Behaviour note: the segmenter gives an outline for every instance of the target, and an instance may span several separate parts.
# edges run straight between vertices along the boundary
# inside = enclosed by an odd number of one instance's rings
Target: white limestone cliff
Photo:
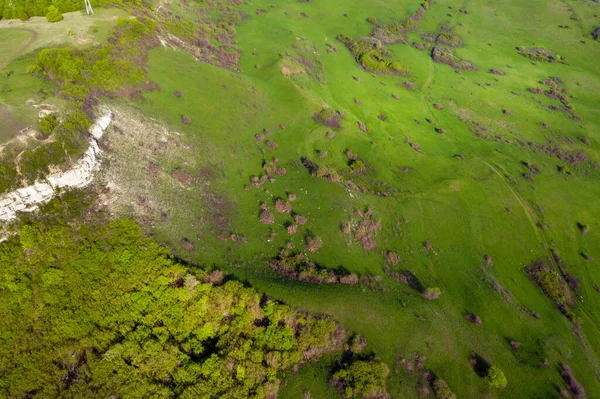
[[[82,157],[72,168],[65,172],[56,174],[49,175],[46,180],[27,187],[18,189],[6,194],[0,196],[0,220],[4,221],[8,221],[16,218],[19,211],[28,212],[36,210],[39,204],[47,202],[55,196],[60,189],[77,188],[85,187],[93,180],[94,174],[100,166],[100,160],[99,156],[101,152],[97,142],[101,137],[112,121],[112,114],[106,111],[102,116],[97,119],[90,130],[91,137],[89,147]]]

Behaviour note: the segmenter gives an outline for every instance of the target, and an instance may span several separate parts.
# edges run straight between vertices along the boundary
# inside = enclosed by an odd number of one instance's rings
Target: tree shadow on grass
[[[481,356],[475,353],[471,353],[470,363],[473,367],[474,370],[477,375],[482,378],[486,377],[491,366],[490,363]]]

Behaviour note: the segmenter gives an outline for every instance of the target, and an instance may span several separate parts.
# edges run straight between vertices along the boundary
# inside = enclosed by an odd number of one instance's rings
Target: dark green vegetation
[[[2,297],[0,330],[3,344],[0,350],[0,390],[2,397],[134,397],[229,398],[272,397],[278,392],[280,372],[298,364],[317,359],[325,352],[340,350],[345,331],[330,318],[310,316],[267,298],[235,281],[224,282],[221,271],[207,272],[177,263],[168,251],[142,235],[138,226],[130,220],[120,219],[107,224],[86,226],[76,223],[69,226],[62,223],[31,223],[21,227],[18,238],[13,237],[0,245],[0,258],[4,266],[0,287]],[[365,390],[363,376],[357,375],[358,381]],[[383,381],[379,375],[379,388]]]
[[[144,230],[190,264],[190,275],[217,266],[261,292],[307,311],[330,316],[368,340],[367,355],[327,356],[296,371],[287,368],[279,393],[281,397],[334,397],[338,387],[345,396],[385,390],[393,396],[474,397],[558,397],[568,391],[577,397],[599,395],[600,288],[600,192],[599,45],[591,35],[600,23],[597,2],[566,0],[434,2],[290,1],[254,0],[246,3],[162,2],[128,7],[139,22],[130,24],[147,32],[132,53],[148,52],[147,60],[133,63],[153,90],[137,87],[135,97],[114,89],[104,101],[119,111],[114,130],[105,136],[107,153],[128,157],[121,168],[109,161],[96,189],[87,194],[99,197],[93,208],[138,217]],[[49,67],[46,77],[65,98],[75,98],[62,71]],[[16,74],[1,81],[9,83],[35,61],[18,57],[8,67]],[[86,54],[69,48],[68,59],[94,70]],[[122,61],[116,45],[98,48],[98,55]],[[166,46],[153,48],[158,34]]]
[[[62,13],[85,9],[83,0],[38,0],[34,1],[18,0],[0,0],[0,19],[18,19],[25,20],[33,16],[47,16],[51,13],[53,18],[48,17],[49,22],[57,22],[61,20],[56,18]],[[102,0],[91,0],[92,6],[106,5],[110,2]],[[51,21],[49,19],[56,19]]]
[[[373,361],[357,360],[346,365],[338,371],[333,374],[332,378],[333,384],[337,386],[343,396],[347,398],[358,397],[374,397],[379,396],[385,392],[385,381],[389,373],[389,367],[383,363]]]

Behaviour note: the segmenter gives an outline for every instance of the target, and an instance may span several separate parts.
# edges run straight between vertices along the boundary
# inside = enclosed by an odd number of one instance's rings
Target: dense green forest
[[[61,13],[70,12],[85,9],[84,0],[0,0],[0,19],[20,19],[25,20],[33,16],[45,16],[48,11],[48,7],[52,5],[58,8]],[[92,6],[99,6],[108,4],[108,2],[101,0],[91,0]]]
[[[237,281],[226,281],[221,271],[206,272],[177,263],[165,248],[142,236],[140,228],[130,219],[120,219],[109,223],[91,226],[77,223],[70,226],[65,223],[33,223],[24,226],[19,233],[0,246],[0,261],[4,266],[0,282],[1,307],[0,336],[0,397],[22,397],[26,396],[83,398],[98,397],[215,397],[247,398],[271,396],[278,391],[278,373],[300,363],[319,358],[323,352],[340,350],[345,338],[344,329],[330,318],[307,315],[261,295]]]

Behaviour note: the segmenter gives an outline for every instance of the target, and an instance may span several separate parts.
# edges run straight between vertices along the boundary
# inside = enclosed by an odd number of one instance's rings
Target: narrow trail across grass
[[[37,31],[31,29],[25,28],[14,28],[32,33],[32,37],[31,38],[14,56],[9,59],[3,64],[0,65],[0,71],[4,69],[10,62],[18,57],[23,54],[24,54],[27,49],[37,40],[38,36],[38,35]]]

